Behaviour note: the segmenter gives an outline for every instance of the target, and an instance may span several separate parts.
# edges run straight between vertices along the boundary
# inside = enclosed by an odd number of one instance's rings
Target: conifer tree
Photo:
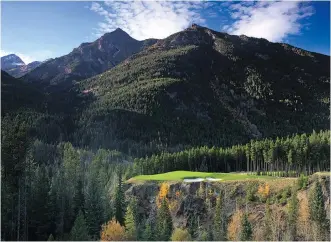
[[[88,177],[89,177],[89,181],[87,185],[87,188],[85,200],[85,216],[88,229],[90,236],[94,239],[98,237],[100,233],[101,226],[104,221],[103,222],[103,217],[104,213],[102,204],[100,199],[101,195],[100,187],[94,172],[91,171]]]
[[[151,224],[149,220],[146,220],[145,228],[143,232],[143,236],[142,236],[144,241],[153,241],[154,239],[152,228]]]
[[[293,188],[290,200],[288,204],[288,221],[289,235],[289,239],[293,241],[296,237],[297,223],[298,211],[298,207],[297,190]]]
[[[264,219],[264,239],[268,241],[268,240],[272,240],[271,237],[272,232],[271,225],[272,222],[271,217],[270,201],[269,197],[266,202],[265,216]]]
[[[164,198],[162,201],[161,205],[157,212],[156,232],[158,235],[156,239],[158,240],[162,240],[166,241],[170,239],[172,233],[173,227],[172,220],[169,209],[168,203],[166,199]]]
[[[322,240],[324,239],[326,230],[328,230],[328,222],[326,218],[326,214],[323,195],[322,188],[322,187],[319,181],[317,181],[309,197],[310,217],[312,221],[313,221],[318,234],[320,238],[316,238]]]
[[[216,205],[214,219],[214,239],[222,241],[225,240],[226,236],[226,227],[224,211],[222,205],[222,197],[220,196],[217,198]]]
[[[120,224],[122,227],[124,224],[124,196],[122,180],[122,177],[121,170],[118,175],[118,183],[116,188],[115,197],[115,218]]]
[[[82,212],[83,211],[79,211],[78,215],[74,223],[74,225],[70,233],[70,239],[73,241],[85,241],[89,240],[88,230],[84,216]]]
[[[248,220],[248,214],[247,216],[246,212],[242,218],[241,224],[240,239],[242,241],[250,241],[252,238],[252,228],[251,224]]]
[[[126,239],[129,240],[136,240],[137,238],[138,223],[137,218],[136,212],[137,208],[137,200],[134,198],[132,198],[127,208],[127,210],[125,216],[125,221]]]
[[[49,236],[47,241],[54,241],[55,240],[53,234],[49,234],[51,235]]]

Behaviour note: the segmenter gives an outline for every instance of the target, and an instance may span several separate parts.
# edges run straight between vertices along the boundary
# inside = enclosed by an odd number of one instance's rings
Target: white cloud
[[[36,51],[25,54],[20,52],[10,51],[0,50],[0,57],[5,56],[10,54],[14,54],[21,58],[25,64],[28,64],[34,61],[43,61],[51,57],[52,56],[52,52],[47,50]]]
[[[276,2],[267,1],[263,2],[259,2],[248,4],[246,2],[229,5],[230,15],[235,21],[229,26],[223,26],[223,30],[233,34],[239,35],[242,34],[253,37],[264,38],[274,42],[283,41],[290,35],[300,34],[301,29],[305,26],[300,21],[314,14],[314,9],[307,3],[292,1],[286,1]]]
[[[139,40],[150,38],[164,38],[174,33],[182,30],[188,27],[192,23],[202,24],[206,20],[200,15],[199,10],[209,7],[211,3],[197,2],[189,2],[153,1],[132,1],[120,2],[106,1],[104,4],[93,2],[90,9],[103,17],[104,21],[98,24],[95,35],[100,36],[117,28],[121,28],[133,37]]]

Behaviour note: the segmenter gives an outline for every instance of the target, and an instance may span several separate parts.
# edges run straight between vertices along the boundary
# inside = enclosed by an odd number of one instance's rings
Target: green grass
[[[214,173],[202,172],[180,171],[173,171],[173,172],[151,175],[141,175],[134,177],[129,180],[129,182],[138,181],[180,181],[186,178],[190,179],[197,178],[211,178],[222,179],[221,181],[237,180],[256,179],[275,179],[275,177],[267,176],[262,176],[252,175],[245,173]]]

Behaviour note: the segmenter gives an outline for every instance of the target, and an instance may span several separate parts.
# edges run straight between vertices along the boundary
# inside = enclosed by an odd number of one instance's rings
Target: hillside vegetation
[[[147,49],[131,57],[111,70],[86,80],[80,84],[80,92],[86,91],[88,96],[94,100],[83,111],[78,124],[79,131],[76,135],[76,141],[81,145],[103,146],[121,148],[141,146],[140,150],[154,147],[154,150],[166,148],[205,145],[225,146],[248,142],[251,138],[282,137],[296,133],[310,132],[329,128],[329,58],[323,55],[302,50],[285,44],[271,43],[262,39],[249,38],[244,36],[233,36],[199,27],[185,30],[158,42]]]
[[[330,80],[329,57],[282,44],[244,36],[233,36],[194,25],[189,28],[161,40],[136,41],[119,28],[91,43],[84,43],[67,55],[47,61],[20,79],[13,78],[5,72],[1,72],[1,239],[22,241],[33,240],[82,241],[141,240],[145,241],[178,239],[211,241],[216,240],[329,240],[330,176],[329,88]],[[184,183],[180,179],[198,176],[224,179],[216,182]]]

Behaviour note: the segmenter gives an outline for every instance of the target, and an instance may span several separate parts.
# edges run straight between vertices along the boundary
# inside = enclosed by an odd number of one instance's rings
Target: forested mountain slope
[[[139,142],[149,146],[204,145],[226,145],[244,143],[252,138],[283,136],[294,133],[309,132],[313,130],[327,129],[329,125],[329,71],[330,58],[324,55],[310,52],[284,44],[267,42],[267,40],[225,34],[198,26],[194,26],[157,42],[145,50],[129,58],[113,69],[84,81],[80,85],[80,92],[87,96],[95,98],[93,102],[83,110],[78,126],[78,132],[74,135],[81,145],[104,146],[111,147],[122,142],[132,145]]]
[[[116,29],[115,31],[104,35],[95,41],[90,43],[83,43],[68,54],[54,59],[49,60],[23,77],[24,81],[43,83],[46,87],[55,85],[58,88],[69,87],[73,81],[79,81],[103,72],[112,68],[125,59],[152,44],[157,40],[150,39],[142,41],[138,41],[130,37],[127,33],[120,29]]]

